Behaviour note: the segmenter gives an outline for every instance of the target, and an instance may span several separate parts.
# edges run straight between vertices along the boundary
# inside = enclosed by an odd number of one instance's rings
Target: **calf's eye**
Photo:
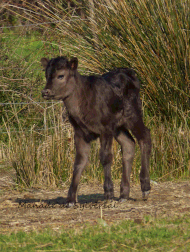
[[[64,75],[59,75],[57,78],[61,80],[62,79],[64,78]]]

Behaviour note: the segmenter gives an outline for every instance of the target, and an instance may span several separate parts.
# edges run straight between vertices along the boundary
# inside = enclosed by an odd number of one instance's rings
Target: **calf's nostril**
[[[48,96],[50,94],[50,90],[46,89],[44,90],[42,90],[42,96]]]

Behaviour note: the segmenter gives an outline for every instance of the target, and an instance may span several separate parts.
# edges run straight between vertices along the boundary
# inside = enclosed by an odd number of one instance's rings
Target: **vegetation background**
[[[47,0],[23,1],[13,0],[7,1],[3,0],[0,5],[0,17],[1,21],[0,34],[0,127],[0,166],[16,170],[17,184],[28,187],[35,186],[50,186],[55,187],[70,181],[74,159],[74,151],[73,132],[67,120],[66,113],[60,102],[45,102],[41,97],[41,91],[45,84],[45,78],[40,63],[40,58],[46,56],[50,58],[60,55],[75,56],[79,58],[79,71],[83,74],[101,74],[115,67],[131,67],[135,70],[142,83],[141,93],[145,123],[151,130],[153,147],[151,160],[150,175],[152,179],[156,181],[189,177],[190,167],[190,133],[189,129],[190,123],[190,94],[189,90],[190,62],[189,38],[190,30],[190,5],[188,0],[158,0],[154,1],[144,0],[97,0],[81,1]],[[82,180],[103,180],[103,172],[98,157],[99,142],[93,142],[90,157],[90,164],[84,173]],[[114,159],[112,173],[113,179],[121,178],[121,161],[120,148],[115,141],[113,147]],[[133,181],[138,181],[140,162],[140,154],[138,146],[131,176]],[[62,112],[65,119],[63,123]]]
[[[119,209],[98,209],[94,212],[91,208],[81,211],[77,209],[62,209],[62,204],[58,204],[58,208],[52,208],[47,203],[47,208],[31,208],[19,206],[18,199],[38,205],[52,198],[55,202],[63,196],[63,188],[67,188],[71,178],[75,153],[72,129],[67,119],[67,114],[61,102],[43,100],[40,93],[45,84],[45,78],[40,62],[41,57],[56,57],[60,55],[75,56],[79,58],[79,71],[83,74],[101,74],[115,67],[133,67],[141,81],[141,93],[145,123],[151,130],[153,148],[151,158],[150,175],[152,180],[156,181],[188,179],[190,174],[190,91],[189,77],[190,73],[190,0],[53,0],[0,0],[0,177],[0,210],[2,214],[0,220],[0,251],[38,251],[45,250],[56,251],[164,251],[190,251],[189,186],[189,182],[175,183],[153,183],[154,190],[149,201],[129,201],[123,205],[116,201]],[[102,182],[104,178],[102,168],[99,162],[99,141],[92,143],[90,163],[82,177],[82,182]],[[112,171],[113,180],[120,179],[122,166],[120,146],[114,141],[113,148],[114,157]],[[16,174],[15,184],[19,190],[10,191],[13,188],[5,187],[1,188],[1,182],[8,177],[3,174],[6,170]],[[132,182],[139,182],[140,154],[138,144],[131,177]],[[92,197],[93,186],[86,184],[83,196]],[[138,198],[138,184],[132,193]],[[93,228],[86,225],[90,218]],[[117,218],[125,221],[116,224]],[[74,229],[69,229],[65,223],[71,225]],[[58,188],[49,192],[47,188]],[[119,185],[115,184],[119,194]],[[84,195],[85,189],[90,195]],[[50,228],[43,230],[49,224]]]

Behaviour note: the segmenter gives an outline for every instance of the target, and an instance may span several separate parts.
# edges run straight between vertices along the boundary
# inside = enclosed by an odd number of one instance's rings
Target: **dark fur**
[[[135,73],[132,69],[124,68],[119,68],[102,75],[103,76],[83,76],[79,74],[77,70],[78,62],[77,58],[73,58],[70,62],[64,57],[60,57],[49,60],[43,58],[41,61],[46,71],[46,76],[47,82],[42,94],[45,99],[59,99],[63,100],[69,114],[70,121],[74,128],[75,134],[76,155],[72,182],[68,194],[67,202],[72,203],[76,203],[76,194],[81,174],[87,163],[90,146],[90,142],[99,137],[101,145],[100,152],[100,160],[103,166],[105,178],[104,187],[104,195],[107,200],[114,196],[113,183],[111,177],[112,149],[112,142],[114,137],[121,147],[123,158],[123,170],[120,193],[121,198],[129,198],[130,186],[130,174],[135,152],[135,142],[129,131],[130,130],[137,139],[141,149],[141,170],[140,174],[141,188],[142,192],[144,193],[150,190],[149,168],[149,160],[151,149],[151,142],[150,133],[143,123],[142,114],[142,108],[139,91],[140,89],[140,83]]]

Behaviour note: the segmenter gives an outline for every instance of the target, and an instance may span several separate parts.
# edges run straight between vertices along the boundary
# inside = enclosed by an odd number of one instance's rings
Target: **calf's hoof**
[[[119,201],[122,202],[129,200],[130,191],[130,187],[128,186],[121,186],[120,189],[120,197]]]
[[[76,203],[72,202],[68,202],[67,204],[66,202],[66,207],[69,208],[74,207]]]
[[[72,207],[76,204],[76,200],[75,197],[70,197],[68,196],[66,200],[66,206],[68,207]]]
[[[119,201],[121,203],[123,203],[128,201],[130,199],[128,198],[121,198],[120,196]]]
[[[142,192],[142,198],[143,200],[147,200],[149,196],[150,192],[150,191],[151,190]]]
[[[106,200],[113,199],[114,197],[114,191],[113,182],[110,180],[108,180],[104,182],[104,199]]]
[[[115,191],[111,190],[104,193],[104,199],[107,200],[115,198],[114,197],[114,192]]]

